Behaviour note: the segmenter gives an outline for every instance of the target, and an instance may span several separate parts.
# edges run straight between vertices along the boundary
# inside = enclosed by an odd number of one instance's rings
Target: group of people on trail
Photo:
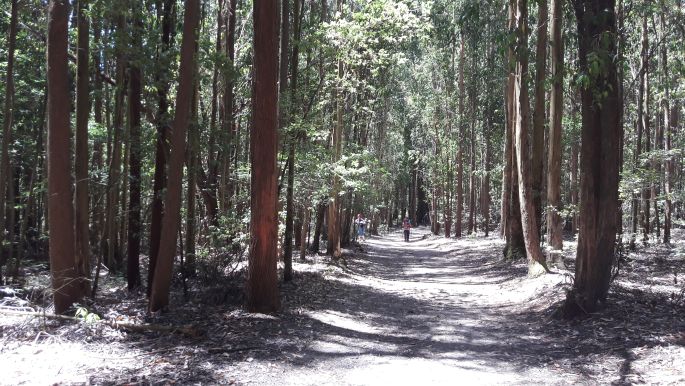
[[[356,218],[354,221],[357,230],[356,235],[356,239],[360,241],[365,241],[365,234],[366,228],[368,221],[361,213],[358,213]],[[408,242],[410,238],[410,233],[412,226],[410,219],[406,216],[402,222],[402,226],[404,237],[405,242]]]

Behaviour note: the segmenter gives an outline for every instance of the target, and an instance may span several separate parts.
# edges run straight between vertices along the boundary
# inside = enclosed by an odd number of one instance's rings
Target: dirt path
[[[642,363],[632,349],[649,351],[644,340],[627,326],[613,327],[611,317],[606,318],[606,326],[581,326],[549,319],[552,304],[563,299],[563,288],[568,276],[557,274],[535,279],[527,279],[525,264],[506,265],[500,261],[501,242],[496,239],[469,238],[459,241],[428,237],[428,230],[414,231],[411,242],[405,243],[398,232],[382,238],[373,238],[364,243],[365,253],[348,261],[349,274],[329,278],[321,294],[320,304],[303,311],[308,334],[300,337],[308,343],[292,352],[293,360],[269,362],[267,358],[255,362],[264,370],[255,374],[252,361],[247,368],[237,365],[235,369],[251,376],[242,380],[260,384],[514,384],[631,383],[646,379],[664,383],[685,382],[685,372],[676,363],[684,363],[685,355],[682,344],[651,362],[647,354]],[[683,328],[668,324],[652,331],[643,331],[644,335],[676,330]],[[671,346],[657,347],[669,351]]]
[[[167,335],[114,333],[110,331],[59,330],[31,343],[2,348],[3,362],[9,366],[0,372],[8,375],[0,384],[38,384],[84,382],[103,384],[175,382],[181,384],[328,385],[521,384],[620,384],[641,383],[677,384],[685,382],[685,352],[683,308],[656,308],[650,294],[618,290],[604,313],[584,322],[561,322],[548,317],[563,297],[568,278],[561,273],[528,280],[524,263],[507,264],[500,261],[501,240],[469,237],[458,241],[429,236],[426,229],[416,229],[407,244],[398,233],[368,239],[360,252],[346,259],[346,269],[328,265],[322,256],[306,263],[296,262],[295,282],[282,285],[283,312],[273,316],[248,314],[241,311],[239,298],[231,305],[202,304],[199,300],[179,305],[159,322],[199,324],[207,330],[203,338],[183,338]],[[93,338],[91,343],[82,341],[84,334]]]

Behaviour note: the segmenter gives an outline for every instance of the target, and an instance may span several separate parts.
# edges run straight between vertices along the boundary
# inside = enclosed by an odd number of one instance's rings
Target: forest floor
[[[685,384],[685,232],[675,233],[673,246],[653,245],[626,256],[603,311],[572,322],[552,318],[572,280],[572,271],[564,270],[537,278],[526,278],[526,262],[506,263],[501,260],[502,242],[496,238],[472,237],[453,240],[428,235],[427,229],[418,228],[406,244],[399,233],[369,238],[334,266],[323,256],[309,256],[306,262],[295,261],[295,281],[281,285],[282,311],[271,316],[243,312],[240,276],[216,284],[214,291],[191,291],[190,299],[174,293],[171,311],[153,319],[145,315],[145,297],[140,294],[127,294],[121,279],[105,281],[105,291],[94,306],[105,319],[189,326],[199,334],[189,336],[164,332],[125,332],[100,323],[79,323],[22,316],[0,315],[0,385],[96,384],[141,384],[335,385],[514,384]],[[5,288],[6,295],[0,299],[0,309],[35,310],[35,305]],[[573,243],[568,241],[564,261],[573,268]]]

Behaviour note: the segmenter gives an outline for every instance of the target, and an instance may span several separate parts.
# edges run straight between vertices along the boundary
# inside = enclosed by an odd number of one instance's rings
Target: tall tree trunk
[[[171,149],[168,166],[168,181],[164,206],[164,215],[162,221],[162,230],[149,307],[152,312],[158,311],[167,306],[169,302],[169,290],[176,247],[176,239],[180,222],[181,191],[186,133],[190,120],[191,108],[193,96],[194,75],[196,70],[195,50],[199,20],[200,0],[185,0],[185,7],[179,76],[179,83],[176,101],[176,108],[171,139]]]
[[[221,185],[219,195],[220,199],[221,211],[225,214],[229,207],[236,189],[237,183],[232,182],[231,173],[232,162],[237,162],[239,152],[240,144],[237,137],[237,132],[234,113],[234,95],[235,81],[233,73],[225,75],[224,82],[225,86],[224,101],[224,135],[227,136],[226,144],[223,150],[222,173]],[[226,54],[233,70],[235,67],[235,53],[237,0],[228,0],[228,6],[226,10],[227,14],[226,30]]]
[[[647,11],[644,10],[642,20],[642,39],[640,85],[639,92],[641,97],[638,113],[639,124],[644,132],[645,148],[645,152],[649,153],[651,150],[650,120],[649,101],[650,94],[649,83],[649,33],[647,23]],[[650,226],[650,187],[643,187],[642,192],[642,219],[641,219],[643,235],[643,244],[649,242]],[[649,162],[646,162],[642,167],[649,168]]]
[[[167,143],[169,129],[167,83],[163,80],[167,77],[163,75],[167,54],[173,40],[175,20],[174,0],[165,0],[162,12],[157,17],[161,19],[162,27],[161,46],[157,55],[158,71],[155,75],[158,103],[158,109],[156,126],[157,130],[155,152],[155,162],[151,216],[149,251],[149,259],[147,289],[147,297],[151,295],[162,230],[162,220],[164,213],[164,197],[163,192],[166,186],[166,168],[168,148]]]
[[[527,44],[528,29],[527,24],[527,0],[517,0],[517,53],[516,75],[514,91],[515,129],[515,142],[517,171],[519,176],[518,187],[523,234],[529,265],[528,271],[531,276],[542,274],[546,269],[545,258],[540,248],[539,234],[535,214],[533,184],[533,171],[531,165],[531,161],[528,157],[529,141],[529,107],[527,80],[528,67]]]
[[[341,204],[340,192],[341,188],[341,182],[340,177],[334,172],[328,210],[328,239],[327,254],[338,258],[341,254],[340,238],[341,234],[341,220],[338,215]],[[342,80],[343,74],[343,63],[341,59],[338,62],[338,84],[335,91],[336,109],[336,122],[334,126],[332,138],[333,157],[332,162],[334,164],[340,160],[342,153],[343,110]],[[342,12],[342,2],[339,0],[339,11]]]
[[[455,237],[460,238],[462,234],[463,208],[463,203],[464,199],[463,194],[463,142],[459,141],[458,145],[456,165],[457,166],[456,189],[456,207],[455,230]],[[463,138],[465,131],[464,103],[465,91],[464,77],[465,51],[464,47],[465,43],[465,39],[462,32],[460,36],[460,46],[458,72],[459,92],[458,107],[459,125],[458,134],[459,138]]]
[[[18,0],[11,0],[11,12],[9,32],[7,43],[7,61],[5,85],[5,95],[3,115],[3,132],[0,159],[0,280],[2,268],[4,262],[3,241],[5,230],[5,196],[7,189],[7,181],[9,181],[9,145],[11,141],[11,131],[13,123],[14,83],[14,59],[16,43],[18,16]]]
[[[504,195],[508,202],[506,209],[506,226],[505,233],[506,245],[504,251],[504,259],[513,260],[526,257],[526,252],[521,219],[518,189],[519,179],[517,163],[515,134],[516,130],[517,106],[515,91],[517,64],[515,47],[511,44],[508,49],[508,72],[506,94],[506,108],[507,114],[505,140],[506,145],[505,154],[505,171],[509,170],[510,175],[504,175]],[[509,8],[508,25],[510,33],[516,33],[517,25],[517,0],[509,0]]]
[[[295,136],[291,134],[288,138],[287,185],[286,192],[286,213],[283,250],[284,269],[283,274],[283,280],[287,282],[292,280],[292,250],[294,219],[294,206],[293,202],[294,186]],[[288,95],[289,49],[290,11],[290,0],[282,0],[281,21],[281,34],[280,38],[281,42],[280,53],[280,82],[279,97],[280,101],[279,120],[279,131],[283,132],[288,122],[290,110],[290,101]],[[300,0],[294,0],[298,9]]]
[[[615,0],[574,0],[578,31],[578,54],[581,73],[588,73],[588,56],[594,56],[603,61],[606,68],[594,77],[588,88],[582,88],[582,140],[581,153],[580,224],[574,283],[562,310],[565,317],[572,317],[582,312],[587,313],[596,311],[600,302],[605,302],[609,287],[616,237],[616,213],[618,200],[619,166],[619,144],[620,138],[618,89],[616,63],[613,59],[616,55],[616,21],[614,11]],[[595,90],[604,90],[603,95]]]
[[[625,163],[624,161],[625,157],[625,114],[624,71],[623,66],[618,66],[617,71],[619,90],[619,105],[620,109],[619,114],[619,124],[621,132],[620,151],[619,162],[621,175],[623,174]],[[617,9],[618,36],[617,47],[617,59],[618,63],[624,63],[625,59],[624,53],[626,45],[626,32],[624,27],[625,19],[625,10],[623,0],[618,0]],[[623,225],[623,201],[620,197],[618,204],[619,209],[616,214],[617,218],[617,231],[619,235],[619,242],[622,242],[624,230]]]
[[[251,190],[250,249],[246,288],[248,310],[252,312],[275,312],[280,306],[277,272],[277,191],[278,105],[278,7],[276,2],[265,0],[255,0],[253,4],[254,24],[254,72],[252,134],[250,138]]]
[[[115,254],[117,258],[117,267],[123,269],[124,263],[125,251],[127,244],[127,230],[128,226],[127,215],[129,192],[129,177],[130,141],[130,131],[128,126],[125,123],[123,127],[122,140],[123,151],[122,158],[123,170],[121,176],[121,187],[119,208],[121,208],[121,211],[119,221],[119,228],[117,231],[117,240],[119,240]],[[131,76],[127,73],[126,87],[128,88],[128,79]],[[125,115],[129,112],[121,112]],[[128,98],[128,91],[126,91],[127,95]]]
[[[552,86],[550,102],[550,112],[547,181],[547,231],[550,248],[558,252],[563,249],[562,226],[560,212],[562,208],[561,197],[561,176],[562,142],[563,87],[564,51],[562,35],[563,13],[562,0],[552,0],[551,36],[551,70]]]
[[[141,234],[141,124],[142,71],[137,62],[132,60],[129,72],[129,124],[130,128],[129,157],[129,186],[130,192],[128,212],[127,259],[127,283],[129,292],[141,286],[140,266],[139,262]],[[142,50],[141,36],[143,25],[140,19],[140,8],[134,4],[133,12],[134,18],[132,36],[132,47]]]
[[[124,47],[117,47],[118,51],[117,58],[117,72],[116,81],[117,85],[114,111],[112,144],[111,157],[109,157],[108,188],[107,200],[106,233],[107,249],[106,253],[107,259],[107,264],[110,269],[115,271],[119,268],[120,258],[117,254],[119,242],[117,235],[119,228],[119,213],[121,176],[122,148],[124,125],[123,113],[124,109],[124,101],[126,89],[125,83],[125,74],[126,62],[123,51]],[[123,38],[125,35],[125,22],[123,14],[117,17],[117,34]]]
[[[532,132],[532,191],[536,222],[538,233],[541,233],[543,197],[544,188],[543,184],[544,164],[545,112],[545,92],[547,57],[548,25],[548,4],[547,0],[536,0],[538,6],[537,29],[537,40],[535,74],[535,104],[533,113]]]
[[[200,166],[199,158],[200,150],[199,115],[199,104],[200,86],[199,81],[194,80],[194,90],[191,105],[191,116],[188,128],[186,155],[187,179],[186,214],[185,243],[185,259],[183,269],[186,277],[195,275],[196,265],[196,222],[197,202],[196,198],[198,179],[198,170]],[[195,51],[197,56],[199,47],[196,43]]]
[[[77,28],[78,34],[76,106],[75,175],[76,179],[75,202],[75,216],[76,264],[78,271],[86,277],[90,276],[89,216],[89,181],[88,164],[89,160],[88,137],[88,124],[90,112],[89,79],[89,37],[88,0],[78,0],[77,9],[78,17]],[[89,293],[89,288],[84,288],[85,293]]]
[[[218,96],[219,90],[219,64],[215,63],[213,67],[210,121],[207,150],[207,167],[208,173],[204,173],[201,161],[198,162],[197,169],[199,176],[198,180],[202,196],[205,201],[206,224],[212,225],[215,229],[219,225],[218,220],[217,181],[217,177],[219,173],[219,154],[225,153],[225,151],[216,152],[217,120],[219,113],[219,100]],[[222,43],[224,28],[224,0],[218,0],[217,21],[217,26],[215,46],[216,54],[220,56],[224,53]],[[210,230],[210,238],[215,245],[215,233]],[[222,139],[226,136],[221,136]]]
[[[70,146],[70,100],[68,68],[68,0],[51,0],[49,4],[48,15],[47,58],[48,98],[48,185],[50,233],[50,263],[55,309],[56,313],[64,313],[83,296],[83,288],[80,284],[82,277],[78,276],[75,260],[74,208],[72,198],[72,188]]]
[[[661,58],[662,72],[665,86],[664,95],[662,101],[663,127],[665,131],[663,138],[663,149],[666,154],[670,153],[672,145],[672,137],[675,127],[673,124],[670,102],[671,96],[671,84],[672,80],[669,72],[668,61],[668,47],[664,43],[661,48]],[[665,198],[664,209],[663,240],[663,244],[669,244],[671,237],[672,215],[673,209],[671,185],[672,187],[673,163],[672,157],[668,156],[664,162],[663,168],[664,172],[664,194]],[[663,12],[660,16],[660,24],[662,32],[666,30],[666,21]]]
[[[470,167],[469,172],[469,206],[468,229],[468,234],[471,234],[477,231],[476,226],[476,146],[475,119],[471,119],[469,138]],[[471,109],[470,113],[471,117],[476,117],[477,94],[474,81],[474,84],[470,86],[469,97],[471,104]],[[475,69],[475,54],[472,65]]]

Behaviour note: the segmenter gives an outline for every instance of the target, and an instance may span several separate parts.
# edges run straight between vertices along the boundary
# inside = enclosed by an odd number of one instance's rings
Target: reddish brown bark
[[[11,130],[13,122],[13,113],[14,81],[13,74],[15,49],[17,32],[18,12],[18,0],[12,0],[7,52],[7,62],[5,86],[5,95],[3,117],[3,130],[2,143],[0,155],[0,280],[2,268],[4,261],[3,241],[5,230],[5,196],[7,188],[7,182],[9,179],[9,144],[11,140]]]
[[[90,276],[89,217],[89,185],[88,160],[89,156],[88,141],[88,124],[90,112],[89,81],[89,37],[88,0],[78,0],[77,8],[78,18],[77,28],[78,34],[76,109],[75,162],[76,189],[75,194],[75,210],[76,266],[80,273],[86,276]],[[86,293],[89,289],[83,288]]]
[[[277,193],[278,106],[278,3],[266,0],[255,0],[253,4],[254,26],[254,81],[252,102],[253,106],[253,118],[250,142],[251,186],[250,248],[246,288],[247,296],[247,309],[252,312],[274,312],[280,307],[277,273],[277,229],[278,225],[276,197]]]
[[[162,15],[158,15],[162,20],[162,43],[158,57],[159,65],[159,73],[156,74],[158,105],[157,122],[157,134],[155,152],[155,164],[151,216],[148,275],[147,288],[147,297],[151,294],[161,235],[161,226],[164,210],[164,202],[163,191],[166,185],[166,161],[168,150],[167,141],[169,125],[168,120],[168,100],[167,91],[168,85],[162,81],[165,77],[162,73],[165,62],[166,53],[169,49],[172,41],[173,28],[175,17],[173,10],[174,0],[165,0]]]
[[[176,251],[176,243],[180,221],[181,192],[187,128],[190,122],[191,107],[193,96],[194,77],[196,66],[195,50],[199,20],[200,7],[199,0],[185,0],[185,6],[179,75],[179,82],[169,160],[168,171],[168,181],[164,206],[165,212],[162,221],[162,230],[149,307],[150,311],[158,311],[167,306],[169,302],[169,292],[174,258]]]
[[[50,263],[55,309],[56,313],[64,313],[83,296],[82,286],[75,265],[74,211],[71,191],[72,187],[70,149],[70,100],[68,68],[68,0],[50,0],[48,14],[47,58],[48,96],[48,203],[50,235]]]
[[[574,285],[567,297],[563,310],[565,317],[596,311],[606,299],[609,287],[616,237],[618,200],[620,127],[617,73],[616,66],[616,21],[614,12],[615,2],[611,0],[575,0],[574,4],[577,21],[579,63],[581,72],[588,72],[588,56],[594,55],[605,63],[605,70],[595,76],[588,87],[582,89],[582,139],[581,155],[580,220]],[[604,96],[595,90],[605,91]]]
[[[129,157],[129,196],[127,238],[127,283],[129,292],[141,286],[140,266],[139,261],[141,237],[141,130],[141,122],[142,72],[136,61],[132,61],[129,71],[129,124],[130,128]],[[140,9],[136,7],[133,12],[135,18],[132,35],[133,39],[132,46],[142,50],[142,43],[140,39],[143,27],[142,22],[139,18]]]

